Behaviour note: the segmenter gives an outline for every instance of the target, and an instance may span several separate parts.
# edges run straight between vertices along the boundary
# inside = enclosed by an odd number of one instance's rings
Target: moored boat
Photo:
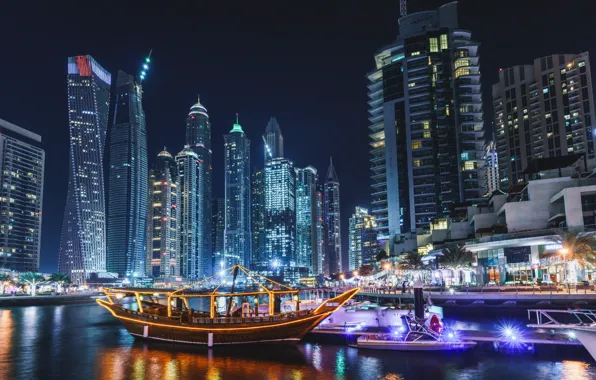
[[[177,289],[118,288],[104,289],[108,301],[97,299],[98,304],[110,311],[114,317],[119,318],[132,336],[153,340],[211,346],[225,344],[250,343],[278,341],[298,341],[331,314],[357,294],[358,288],[349,290],[338,296],[327,300],[314,309],[306,310],[299,310],[299,291],[273,281],[254,273],[239,265],[235,265],[227,271],[227,275],[207,279],[190,288]],[[296,311],[285,313],[280,311],[283,298],[296,299]],[[193,299],[208,299],[209,311],[197,311],[190,307]],[[129,308],[122,302],[126,297],[133,297],[136,302]],[[244,290],[238,291],[237,282],[239,273],[245,278],[240,283],[244,285]],[[233,274],[232,288],[227,288],[226,279]],[[265,302],[267,311],[262,311]],[[234,305],[233,299],[238,300]]]

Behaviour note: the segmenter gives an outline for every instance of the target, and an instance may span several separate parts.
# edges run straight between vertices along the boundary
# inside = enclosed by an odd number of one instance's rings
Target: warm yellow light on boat
[[[143,296],[141,294],[139,297],[140,300],[143,300]]]
[[[154,293],[153,296],[155,297],[159,297],[159,293]]]
[[[121,299],[125,296],[121,293],[117,293],[116,296],[116,298],[120,300]]]

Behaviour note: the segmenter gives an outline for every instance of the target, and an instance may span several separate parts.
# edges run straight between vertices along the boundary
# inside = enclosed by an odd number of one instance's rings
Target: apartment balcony
[[[384,187],[383,189],[376,191],[372,193],[371,192],[371,196],[379,196],[386,195],[387,191],[386,187],[385,189]]]
[[[378,165],[372,166],[371,165],[370,170],[377,173],[380,172],[385,172],[386,166],[385,164],[381,164],[383,165]]]
[[[387,199],[376,199],[371,202],[372,205],[378,205],[387,204]]]
[[[384,179],[386,177],[386,173],[384,172],[380,173],[378,173],[371,176],[369,177],[373,180],[375,180]]]
[[[383,181],[379,182],[373,183],[369,186],[376,189],[380,188],[384,188],[385,190],[384,192],[386,192],[386,184],[387,185],[386,181]]]

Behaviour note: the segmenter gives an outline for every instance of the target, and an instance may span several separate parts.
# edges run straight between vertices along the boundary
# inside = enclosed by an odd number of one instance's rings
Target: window
[[[430,52],[438,52],[438,39],[436,38],[431,38],[429,39],[430,47]]]
[[[470,66],[470,61],[466,59],[467,60],[460,59],[455,61],[455,68]]]
[[[474,161],[465,161],[463,165],[463,169],[464,171],[468,170],[472,170],[476,169],[476,166]]]
[[[416,142],[412,142],[412,149],[418,149],[422,147],[422,143],[419,141],[414,141]]]
[[[455,77],[457,78],[464,75],[469,75],[470,73],[470,72],[469,68],[457,68],[455,72]]]
[[[428,121],[424,121],[423,124],[423,129],[425,130],[429,130],[430,126],[429,127],[430,122]]]
[[[421,166],[421,160],[414,160],[413,163],[413,167],[417,167]]]
[[[408,86],[409,88],[414,87],[416,86],[416,82],[410,82],[412,83],[408,83]]]
[[[469,160],[469,153],[467,152],[461,153],[461,159],[462,161]]]
[[[442,50],[448,49],[448,41],[447,36],[446,34],[442,34],[440,37],[441,49]]]
[[[416,56],[420,55],[420,51],[415,51],[417,52],[413,52],[412,51],[411,56]]]
[[[430,138],[431,136],[431,132],[429,131],[424,131],[423,136],[425,138]]]

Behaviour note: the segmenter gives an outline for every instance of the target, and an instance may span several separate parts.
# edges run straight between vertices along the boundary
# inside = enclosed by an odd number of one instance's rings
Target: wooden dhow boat
[[[250,271],[238,264],[218,274],[183,289],[117,288],[103,289],[108,301],[97,298],[97,303],[108,310],[123,323],[130,334],[137,337],[151,340],[209,346],[227,344],[286,341],[298,341],[331,314],[357,294],[359,288],[351,289],[333,298],[328,299],[312,310],[300,310],[299,290],[293,289]],[[289,299],[295,302],[295,310],[291,312],[280,312],[281,299]],[[196,302],[209,305],[207,311],[194,310],[190,305]],[[135,299],[132,303],[125,304],[125,299]],[[231,283],[226,281],[233,276]]]

